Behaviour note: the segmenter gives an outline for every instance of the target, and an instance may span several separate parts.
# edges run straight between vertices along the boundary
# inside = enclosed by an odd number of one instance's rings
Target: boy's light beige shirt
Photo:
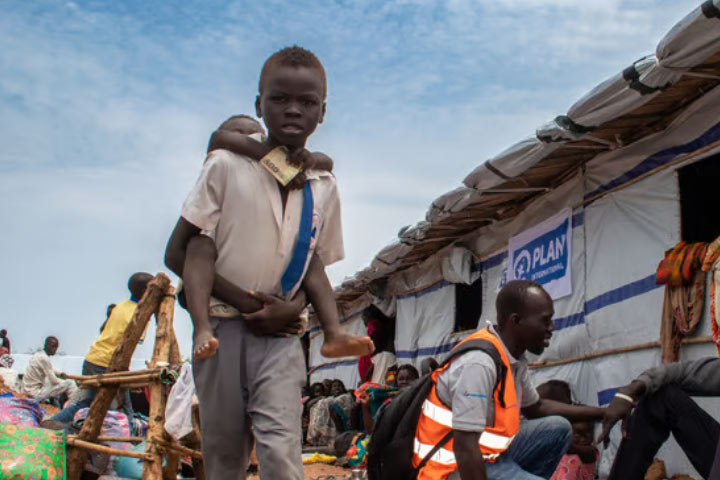
[[[210,152],[196,183],[183,205],[182,217],[203,230],[214,230],[217,250],[216,272],[240,288],[281,296],[281,280],[295,249],[303,203],[303,190],[289,190],[284,215],[277,181],[255,160],[224,150],[215,150]],[[311,185],[314,200],[313,227],[315,231],[305,267],[306,272],[312,253],[318,254],[326,266],[345,258],[341,226],[341,209],[335,177],[329,172],[312,170],[305,173]],[[236,316],[238,311],[213,298],[211,302],[211,314],[218,316]],[[300,286],[299,282],[288,295],[290,299]]]

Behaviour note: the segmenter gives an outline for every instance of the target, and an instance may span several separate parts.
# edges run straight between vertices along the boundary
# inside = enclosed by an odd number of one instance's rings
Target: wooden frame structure
[[[98,389],[82,428],[78,435],[68,436],[67,480],[80,480],[90,450],[118,456],[137,458],[144,460],[143,480],[176,480],[181,456],[192,456],[197,479],[204,480],[201,452],[196,449],[186,447],[173,440],[164,430],[165,412],[167,398],[165,385],[161,382],[164,369],[182,363],[173,325],[175,292],[167,276],[160,273],[150,282],[126,330],[122,341],[113,354],[106,373],[89,376],[67,376],[77,381],[81,387]],[[101,437],[100,433],[107,412],[121,385],[124,389],[148,385],[150,398],[149,424],[146,438],[134,437]],[[128,371],[132,355],[153,313],[157,320],[153,357],[147,370]],[[146,440],[146,452],[135,452],[111,448],[97,443],[103,441],[136,442]],[[191,434],[193,447],[199,447],[199,435],[194,421],[196,431]]]

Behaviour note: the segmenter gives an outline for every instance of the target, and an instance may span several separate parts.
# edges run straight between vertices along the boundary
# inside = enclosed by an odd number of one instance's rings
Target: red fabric
[[[358,358],[358,369],[361,381],[365,381],[367,373],[369,369],[372,364],[371,355],[366,355]]]
[[[556,470],[550,480],[595,480],[595,467],[596,463],[586,464],[582,462],[578,455],[574,454],[569,455],[565,454],[562,458]]]

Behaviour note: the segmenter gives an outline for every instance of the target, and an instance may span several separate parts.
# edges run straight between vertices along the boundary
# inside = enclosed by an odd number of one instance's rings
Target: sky
[[[380,249],[394,240],[401,227],[421,221],[433,199],[459,186],[468,173],[498,152],[532,134],[538,126],[565,112],[582,94],[653,50],[666,32],[701,2],[697,0],[431,0],[195,1],[0,1],[0,214],[5,232],[0,238],[0,328],[7,328],[15,353],[27,353],[41,346],[46,335],[59,336],[61,353],[83,356],[98,333],[107,305],[127,299],[126,279],[135,271],[166,272],[161,258],[184,199],[198,175],[210,133],[230,114],[253,113],[259,71],[266,57],[282,47],[297,44],[314,51],[325,65],[329,81],[328,113],[307,147],[332,155],[342,203],[346,259],[327,270],[334,285],[366,266]],[[184,311],[177,311],[175,325],[182,353],[190,354],[190,321]],[[152,341],[140,346],[136,355],[150,358]]]

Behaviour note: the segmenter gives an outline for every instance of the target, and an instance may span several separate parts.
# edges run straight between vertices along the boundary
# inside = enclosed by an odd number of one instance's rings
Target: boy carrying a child
[[[297,319],[309,298],[327,334],[325,352],[339,356],[364,354],[373,350],[370,339],[346,336],[340,329],[334,296],[323,267],[339,260],[344,256],[340,220],[340,204],[334,176],[325,170],[304,169],[305,183],[294,189],[283,187],[258,161],[257,156],[239,155],[226,150],[211,151],[198,180],[187,199],[166,251],[166,265],[185,280],[188,305],[196,329],[206,333],[195,338],[193,370],[200,404],[204,458],[208,479],[240,478],[245,471],[254,435],[261,470],[266,478],[303,479],[301,456],[301,389],[306,377],[305,362],[297,331]],[[310,51],[291,46],[272,55],[263,65],[256,104],[257,114],[267,125],[268,136],[261,141],[267,151],[283,145],[295,153],[304,151],[305,143],[325,114],[326,80],[323,66]],[[188,246],[203,231],[213,232],[215,249],[188,253]],[[201,302],[212,292],[209,308]],[[187,264],[195,259],[198,270]]]

